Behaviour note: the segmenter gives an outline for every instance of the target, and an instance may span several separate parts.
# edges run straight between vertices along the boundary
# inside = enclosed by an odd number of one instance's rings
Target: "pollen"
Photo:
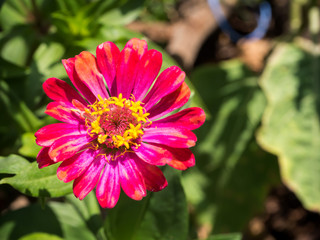
[[[103,98],[99,95],[96,102],[88,107],[85,111],[84,118],[85,116],[86,125],[88,129],[88,134],[92,137],[97,136],[97,144],[112,149],[121,149],[125,151],[130,149],[133,146],[138,147],[141,141],[141,137],[144,133],[143,128],[153,123],[148,119],[149,113],[146,112],[142,102],[136,101],[133,95],[128,99],[122,97],[122,93],[117,97]]]

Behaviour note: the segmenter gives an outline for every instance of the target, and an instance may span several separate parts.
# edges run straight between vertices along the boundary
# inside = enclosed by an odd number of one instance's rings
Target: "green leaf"
[[[8,113],[23,132],[33,132],[37,130],[43,124],[41,120],[37,118],[34,114],[23,101],[21,101],[19,97],[10,89],[6,82],[0,80],[0,100],[6,108],[6,109]]]
[[[320,90],[319,85],[319,57],[305,51],[296,45],[282,43],[277,46],[269,60],[265,70],[261,79],[261,86],[268,99],[268,103],[267,108],[263,116],[263,123],[258,135],[258,140],[263,148],[278,156],[282,180],[291,190],[293,190],[307,209],[320,211],[320,156],[319,152],[320,144],[319,111],[320,107],[319,102],[319,94]]]
[[[86,223],[87,227],[90,229],[93,234],[97,236],[102,236],[99,234],[104,234],[102,226],[103,224],[102,218],[100,212],[100,207],[99,205],[94,191],[92,191],[82,200],[80,200],[74,196],[74,194],[67,195],[66,197],[67,201],[73,205],[73,206],[77,211],[81,217]],[[106,239],[103,235],[101,239]]]
[[[2,7],[0,13],[0,21],[2,26],[4,30],[6,30],[16,25],[18,25],[25,24],[29,13],[30,13],[31,9],[31,2],[29,1],[13,0],[9,1],[5,1],[5,2]]]
[[[65,71],[63,67],[57,72],[56,70],[58,69],[55,69],[56,65],[61,65],[61,60],[65,52],[65,50],[62,44],[55,42],[50,41],[52,42],[44,43],[43,43],[39,46],[35,52],[33,57],[33,61],[31,65],[31,70],[35,70],[36,69],[41,73],[47,78],[54,73],[55,74],[57,75],[57,79],[58,78],[66,75],[64,73]]]
[[[211,189],[217,190],[208,194],[208,203],[212,203],[215,210],[214,227],[213,231],[216,233],[232,232],[237,231],[242,231],[253,216],[263,211],[265,199],[271,188],[281,183],[280,180],[279,171],[276,158],[273,156],[261,150],[257,145],[256,141],[253,139],[248,145],[248,146],[238,161],[225,184],[225,186],[220,188],[219,184],[221,180],[221,177],[225,177],[225,175],[220,173],[222,171],[229,172],[229,169],[222,168],[216,171],[218,179],[212,176],[211,178],[210,185],[205,189],[205,193]],[[203,217],[208,217],[205,212]],[[213,182],[217,180],[217,185]]]
[[[72,188],[71,183],[64,183],[57,178],[56,174],[57,168],[57,164],[41,169],[39,169],[36,162],[26,164],[27,160],[15,155],[11,155],[8,157],[0,157],[0,166],[3,166],[7,164],[12,165],[13,163],[14,167],[13,168],[9,167],[5,167],[4,169],[1,169],[1,173],[16,174],[11,177],[6,177],[0,180],[0,184],[9,184],[16,189],[25,194],[30,196],[37,197],[58,197],[63,196],[72,192]],[[16,166],[21,162],[21,168]],[[9,160],[14,159],[12,163]]]
[[[37,44],[37,42],[34,30],[31,26],[25,25],[16,26],[8,31],[3,33],[3,37],[0,40],[1,45],[0,46],[0,54],[2,58],[9,62],[23,67],[28,65],[29,58],[31,57],[33,49]]]
[[[173,9],[179,4],[179,0],[164,0],[160,1],[156,0],[148,0],[150,1],[145,1],[145,8],[142,14],[141,14],[140,18],[143,22],[147,22],[156,21],[156,22],[161,21],[168,22],[170,21],[170,17],[172,13],[172,9]]]
[[[19,77],[24,76],[26,71],[25,69],[18,66],[7,61],[0,57],[0,66],[1,64],[0,73],[0,78],[3,79],[11,78],[15,77]]]
[[[65,70],[61,61],[65,52],[64,48],[61,44],[53,42],[47,43],[42,43],[37,49],[34,54],[30,67],[31,72],[28,76],[26,80],[25,87],[25,100],[28,106],[34,107],[41,99],[43,94],[42,85],[45,80],[51,77],[62,78],[66,76]]]
[[[188,233],[188,217],[187,206],[184,192],[180,182],[180,176],[179,172],[168,167],[165,172],[168,183],[168,187],[160,192],[157,193],[153,193],[150,199],[148,207],[139,229],[135,235],[134,239],[138,240],[141,239],[149,240],[153,239],[178,240],[183,240],[187,239]]]
[[[99,23],[112,26],[117,25],[123,26],[130,23],[136,19],[140,14],[143,8],[143,6],[144,0],[137,0],[135,1],[128,1],[123,5],[112,9],[108,11],[99,18],[98,21]]]
[[[12,28],[19,25],[34,24],[34,28],[38,28],[39,31],[43,30],[43,28],[47,27],[46,25],[51,12],[55,10],[56,6],[56,1],[36,0],[32,1],[26,0],[11,0],[9,1],[5,1],[1,9],[0,13],[0,17],[1,27],[5,30]]]
[[[237,162],[252,136],[259,122],[265,106],[265,99],[257,84],[257,76],[247,69],[244,64],[237,60],[228,61],[216,66],[205,66],[197,68],[191,75],[191,80],[194,85],[207,105],[209,113],[212,115],[212,119],[206,122],[197,132],[201,141],[197,149],[201,155],[206,155],[210,160],[210,164],[212,169],[223,162],[231,168]]]
[[[232,233],[230,234],[219,234],[211,236],[206,240],[241,240],[242,238],[242,234],[240,233]]]
[[[35,139],[34,133],[30,133],[24,133],[22,136],[22,145],[19,151],[20,154],[25,156],[28,157],[36,158],[37,155],[41,149],[41,147],[36,144]]]
[[[43,233],[32,233],[27,235],[26,235],[21,238],[18,239],[20,240],[63,240],[63,239],[55,235]]]
[[[82,39],[91,38],[89,37],[95,38],[101,25],[99,21],[99,17],[110,10],[116,2],[115,0],[99,1],[85,1],[81,2],[73,0],[67,2],[59,0],[58,3],[61,9],[51,14],[52,23],[56,28],[58,37],[63,41],[65,45],[69,45],[74,47],[74,41]],[[117,1],[118,3],[122,1]]]
[[[248,145],[240,158],[232,169],[223,163],[214,170],[209,171],[199,170],[199,166],[193,168],[183,174],[182,182],[189,202],[193,204],[198,224],[205,225],[215,233],[242,231],[246,226],[249,220],[256,214],[262,211],[265,198],[271,187],[280,183],[279,172],[276,159],[259,148],[253,139]],[[197,165],[203,165],[205,159],[196,155]],[[223,186],[220,185],[222,180],[225,181]]]
[[[114,208],[109,210],[105,225],[105,232],[109,240],[120,240],[124,239],[131,240],[142,239],[146,240],[153,239],[166,239],[183,240],[187,238],[188,230],[188,219],[187,206],[184,193],[180,183],[180,178],[178,172],[170,168],[166,168],[165,175],[168,181],[168,187],[160,192],[152,193],[148,193],[148,196],[141,201],[138,202],[126,197],[123,192],[118,204]]]
[[[58,219],[62,226],[62,229],[64,233],[64,239],[81,239],[96,240],[96,239],[93,233],[89,230],[87,225],[86,224],[80,216],[76,209],[69,204],[64,204],[53,202],[48,205],[49,206],[57,216]]]
[[[44,209],[38,204],[34,204],[24,208],[14,211],[8,212],[0,217],[0,239],[31,239],[32,234],[36,236],[46,235],[51,237],[50,240],[60,239],[76,240],[81,239],[92,240],[96,239],[92,233],[87,228],[86,224],[79,215],[72,205],[64,203],[54,202],[50,202]],[[45,240],[47,238],[41,238]]]
[[[192,81],[207,105],[212,117],[201,128],[197,130],[199,142],[195,149],[195,153],[197,165],[183,174],[183,184],[188,200],[194,204],[197,222],[212,228],[214,233],[241,231],[252,216],[262,209],[264,199],[271,185],[277,182],[277,165],[275,160],[265,153],[255,144],[254,133],[258,126],[265,106],[265,99],[257,83],[257,76],[250,71],[244,64],[237,60],[232,60],[216,65],[203,66],[195,70],[191,76]]]
[[[38,45],[42,42],[44,37],[49,31],[50,25],[49,20],[51,12],[55,10],[56,6],[56,1],[34,0],[33,1],[27,0],[11,0],[9,1],[5,1],[1,9],[0,16],[1,28],[4,30],[1,35],[0,40],[0,53],[1,57],[14,64],[21,66],[29,66],[33,54]]]
[[[7,157],[0,157],[0,173],[5,174],[15,174],[22,171],[30,165],[29,161],[17,155],[11,155]]]

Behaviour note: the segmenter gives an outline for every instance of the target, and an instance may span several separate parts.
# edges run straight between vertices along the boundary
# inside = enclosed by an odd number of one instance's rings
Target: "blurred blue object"
[[[231,27],[224,15],[223,11],[221,7],[220,2],[219,0],[208,0],[209,5],[212,12],[218,24],[222,30],[223,31],[230,36],[231,40],[234,42],[236,42],[241,39],[245,39],[250,40],[255,39],[259,39],[263,38],[267,31],[271,20],[272,14],[271,8],[270,4],[266,1],[262,2],[259,6],[259,16],[257,20],[257,27],[250,33],[245,35],[239,33]]]

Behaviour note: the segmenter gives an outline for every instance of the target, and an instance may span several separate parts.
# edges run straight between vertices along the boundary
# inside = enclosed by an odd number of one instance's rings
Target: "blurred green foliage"
[[[319,71],[319,55],[307,51],[297,44],[288,44],[284,43],[278,45],[270,59],[261,79],[261,86],[269,101],[268,105],[263,118],[263,125],[259,132],[258,137],[259,143],[267,150],[279,156],[279,162],[283,181],[295,192],[306,208],[317,211],[320,211],[320,182],[318,178],[320,170],[320,156],[318,150],[320,146],[320,133],[319,118],[320,102],[319,96],[320,92]]]
[[[197,230],[203,226],[208,226],[209,240],[239,240],[243,231],[252,217],[262,211],[264,199],[270,188],[279,184],[281,180],[295,192],[306,208],[319,211],[320,201],[320,190],[318,178],[320,170],[319,139],[319,53],[314,43],[274,42],[275,47],[266,60],[266,66],[262,74],[254,73],[239,60],[229,60],[221,63],[199,66],[190,73],[187,83],[191,87],[192,97],[187,106],[200,106],[207,111],[207,120],[204,126],[197,130],[198,144],[193,150],[196,156],[197,166],[182,173],[167,167],[163,168],[170,186],[158,193],[148,193],[148,197],[138,202],[131,200],[123,193],[116,208],[101,211],[94,194],[90,193],[82,202],[73,197],[71,184],[61,183],[56,176],[56,165],[39,170],[34,160],[40,148],[34,143],[34,133],[39,127],[55,122],[53,118],[45,116],[44,110],[48,101],[42,90],[42,84],[49,76],[68,80],[60,59],[72,57],[84,50],[94,52],[97,45],[106,41],[114,41],[121,49],[130,38],[143,36],[125,29],[125,25],[139,18],[145,21],[167,21],[173,13],[172,8],[179,0],[119,0],[57,0],[53,1],[37,0],[8,0],[0,3],[0,107],[1,111],[0,132],[0,184],[8,184],[26,195],[39,198],[42,204],[34,203],[22,209],[7,212],[0,219],[0,239],[41,240],[78,239],[120,240],[125,239],[197,239]],[[164,53],[162,70],[176,63],[170,56]],[[154,43],[147,39],[149,47],[163,51]],[[55,202],[50,200],[55,197],[64,197]]]
[[[198,213],[197,220],[202,224],[214,225],[215,232],[229,232],[242,230],[253,215],[261,210],[266,195],[271,186],[276,185],[279,181],[277,165],[275,158],[262,151],[254,140],[254,134],[257,129],[267,101],[258,85],[258,76],[252,72],[242,63],[238,60],[230,60],[215,66],[210,65],[199,67],[191,74],[191,79],[209,109],[212,118],[206,122],[204,126],[198,130],[199,143],[196,149],[198,162],[195,170],[186,172],[183,176],[183,183],[185,187],[187,196],[197,208]],[[230,218],[233,212],[237,214]]]

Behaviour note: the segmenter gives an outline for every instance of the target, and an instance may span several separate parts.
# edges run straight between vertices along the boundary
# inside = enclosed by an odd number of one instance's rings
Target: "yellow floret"
[[[141,129],[141,124],[139,124],[136,126],[134,126],[134,125],[130,123],[129,125],[130,129],[125,132],[128,132],[129,135],[133,137],[133,139],[135,139],[139,137],[141,135],[143,135],[143,131]]]
[[[114,147],[119,148],[123,146],[129,150],[131,145],[138,145],[138,143],[134,140],[139,138],[144,134],[143,130],[144,123],[148,122],[151,123],[151,121],[147,118],[150,114],[145,112],[145,109],[141,106],[143,103],[139,101],[133,101],[135,100],[133,95],[128,99],[122,97],[122,93],[117,97],[111,97],[107,99],[103,99],[99,94],[97,101],[91,105],[88,105],[88,109],[85,110],[86,118],[86,124],[89,128],[88,129],[90,135],[98,134],[97,139],[98,144],[106,143],[108,136],[113,141],[108,143],[113,145]],[[121,108],[125,108],[124,111],[130,110],[132,115],[136,120],[129,120],[132,121],[124,132],[120,135],[114,135],[114,136],[106,134],[105,130],[100,124],[102,119],[108,116],[106,112],[112,111],[115,109],[115,105]]]
[[[125,131],[125,133],[124,136],[116,135],[118,136],[112,136],[112,139],[115,146],[119,148],[120,147],[124,145],[128,150],[130,147],[129,143],[131,143],[131,141],[129,141],[133,138],[130,136],[125,136],[127,135]]]
[[[98,138],[98,142],[101,144],[105,142],[108,136],[108,135],[99,134]]]
[[[91,124],[91,133],[94,133],[99,134],[101,130],[100,123],[100,116],[98,116],[96,120],[94,120]]]

